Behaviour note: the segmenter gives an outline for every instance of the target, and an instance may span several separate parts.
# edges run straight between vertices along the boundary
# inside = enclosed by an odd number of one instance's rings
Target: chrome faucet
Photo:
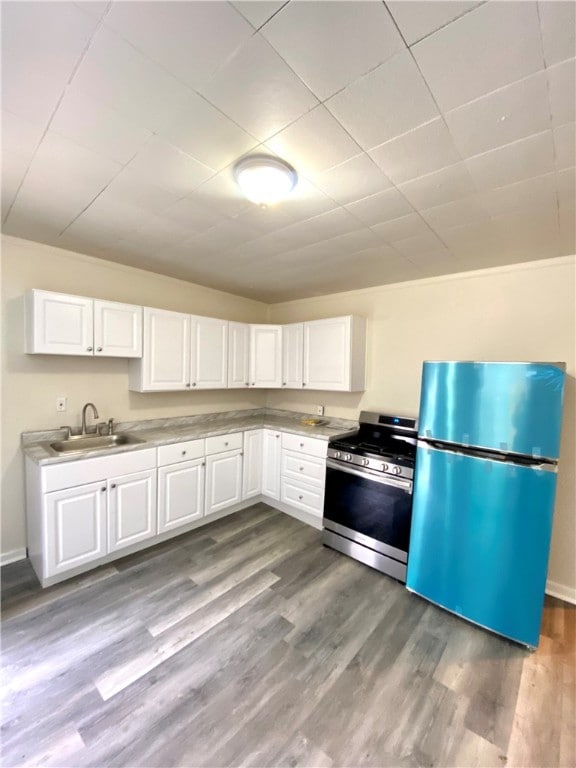
[[[99,415],[95,405],[91,402],[87,402],[83,407],[82,412],[82,421],[81,434],[83,435],[87,434],[86,423],[86,414],[88,407],[92,408],[93,416],[94,419],[98,419]]]

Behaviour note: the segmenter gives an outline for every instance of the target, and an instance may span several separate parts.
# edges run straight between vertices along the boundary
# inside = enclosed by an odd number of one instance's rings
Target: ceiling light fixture
[[[234,174],[237,182],[244,195],[251,201],[264,207],[275,204],[286,198],[293,190],[297,184],[298,178],[296,171],[284,161],[274,157],[266,156],[250,156],[239,160],[234,169]]]

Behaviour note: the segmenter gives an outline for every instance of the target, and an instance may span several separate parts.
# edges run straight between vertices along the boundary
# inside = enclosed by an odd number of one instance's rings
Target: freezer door
[[[424,362],[419,420],[419,433],[421,437],[454,443],[553,459],[558,459],[560,441],[562,402],[565,373],[553,364],[528,363],[437,362]]]
[[[513,465],[426,448],[419,448],[417,454],[413,510],[406,587],[435,603],[480,625],[524,644],[537,647],[546,579],[556,481],[555,473],[524,466]]]

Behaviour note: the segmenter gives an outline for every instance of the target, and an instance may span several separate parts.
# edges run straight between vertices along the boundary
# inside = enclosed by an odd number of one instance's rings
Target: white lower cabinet
[[[280,479],[281,457],[281,433],[275,430],[265,429],[263,433],[262,466],[262,494],[275,500],[280,498]]]
[[[205,508],[207,516],[240,502],[242,498],[242,449],[237,449],[223,453],[210,455],[206,459],[206,503]]]
[[[45,567],[46,576],[52,576],[83,565],[105,555],[107,550],[106,529],[107,507],[107,486],[105,482],[98,482],[82,486],[53,492],[45,495],[46,536]]]
[[[280,484],[281,488],[280,497],[281,501],[306,513],[316,518],[322,518],[323,513],[325,478],[325,458],[327,451],[328,441],[286,433],[282,433],[282,440]]]
[[[205,461],[203,458],[184,462],[170,466],[158,468],[158,533],[162,533],[182,526],[201,518],[204,513]]]
[[[156,470],[148,470],[147,471],[117,478],[108,481],[108,552],[115,552],[156,535]]]
[[[262,491],[262,461],[263,439],[263,429],[244,432],[244,439],[243,471],[242,498],[246,499],[258,496]]]

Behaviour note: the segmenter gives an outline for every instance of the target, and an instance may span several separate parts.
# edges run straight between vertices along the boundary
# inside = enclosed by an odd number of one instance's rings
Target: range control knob
[[[368,458],[363,458],[362,461],[362,465],[364,466],[368,466],[369,464],[370,463]]]
[[[341,452],[339,451],[335,451],[333,455],[334,458],[339,459],[341,456]]]
[[[396,475],[400,475],[402,470],[401,469],[399,466],[395,466],[393,469],[393,473]]]
[[[343,458],[344,458],[345,461],[349,462],[353,459],[352,458],[351,454],[347,453],[348,454],[345,454]]]
[[[381,466],[382,471],[386,472],[387,470],[388,472],[388,465],[387,463],[383,463]]]

